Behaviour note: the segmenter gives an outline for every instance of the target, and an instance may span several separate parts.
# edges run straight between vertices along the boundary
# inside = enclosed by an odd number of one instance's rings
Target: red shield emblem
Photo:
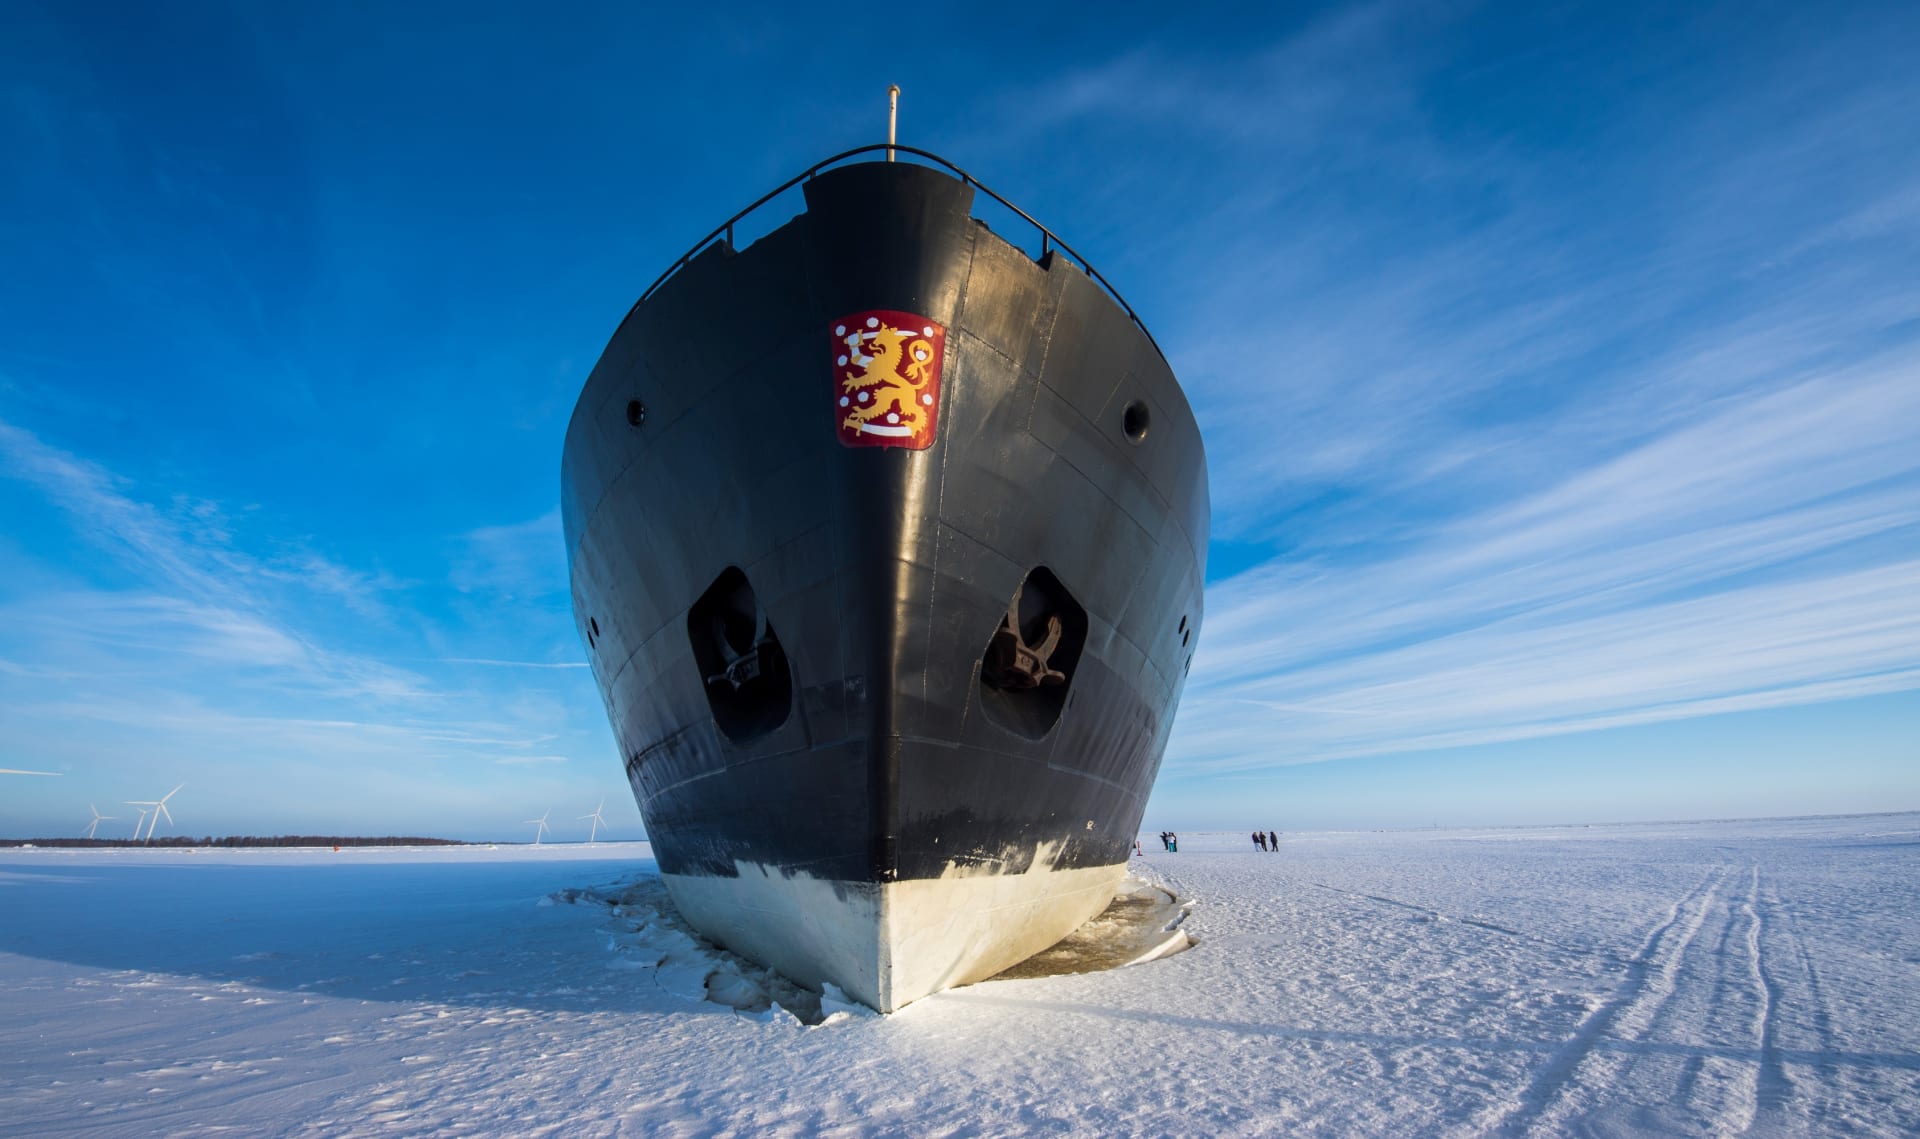
[[[944,355],[945,327],[920,315],[894,310],[869,310],[841,318],[830,326],[833,341],[835,421],[842,445],[925,449],[933,443],[940,401],[940,374]]]

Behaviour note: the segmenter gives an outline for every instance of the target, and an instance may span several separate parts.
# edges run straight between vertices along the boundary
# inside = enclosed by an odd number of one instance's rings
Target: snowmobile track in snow
[[[1571,1037],[1537,1071],[1515,1100],[1475,1123],[1471,1133],[1509,1137],[1565,1131],[1564,1122],[1596,1089],[1608,1086],[1621,1064],[1620,1056],[1602,1045],[1616,1031],[1627,1040],[1644,1040],[1646,1031],[1677,989],[1682,959],[1694,943],[1728,876],[1724,870],[1709,874],[1669,907],[1662,921],[1646,935],[1638,952],[1626,963],[1626,975],[1612,996],[1583,1018]]]

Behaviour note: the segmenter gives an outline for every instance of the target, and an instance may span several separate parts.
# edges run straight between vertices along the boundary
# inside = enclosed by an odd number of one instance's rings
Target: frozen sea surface
[[[1182,835],[1182,852],[1135,860],[1135,873],[1194,903],[1185,924],[1197,948],[1163,960],[1106,972],[985,983],[927,998],[888,1018],[834,1009],[813,1027],[771,1006],[771,984],[683,939],[659,911],[645,845],[391,852],[0,851],[0,1134],[732,1134],[1521,1136],[1525,1135],[1920,1135],[1920,814],[1755,822],[1286,836],[1278,853],[1257,853],[1243,835]]]

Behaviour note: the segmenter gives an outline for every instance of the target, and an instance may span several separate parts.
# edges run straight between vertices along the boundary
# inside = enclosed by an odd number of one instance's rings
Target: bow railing
[[[892,154],[910,154],[942,167],[956,176],[965,184],[985,194],[1033,227],[1041,237],[1041,258],[1057,249],[1102,287],[1123,310],[1164,359],[1164,353],[1137,314],[1115,287],[1090,264],[1088,260],[1036,219],[963,169],[941,156],[926,150],[896,143],[881,143],[862,146],[836,154],[815,164],[759,198],[710,232],[663,272],[642,294],[633,307],[637,308],[709,246],[723,238],[732,249],[736,226],[769,202],[826,170],[856,156],[882,151]]]

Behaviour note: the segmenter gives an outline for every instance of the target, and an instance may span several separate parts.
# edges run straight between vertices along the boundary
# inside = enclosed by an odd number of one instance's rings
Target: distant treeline
[[[402,836],[369,837],[363,836],[300,836],[248,836],[204,837],[172,836],[158,837],[151,840],[64,838],[0,839],[0,847],[32,846],[70,848],[169,847],[190,848],[209,847],[368,847],[447,845],[468,845],[457,840],[426,837]]]

